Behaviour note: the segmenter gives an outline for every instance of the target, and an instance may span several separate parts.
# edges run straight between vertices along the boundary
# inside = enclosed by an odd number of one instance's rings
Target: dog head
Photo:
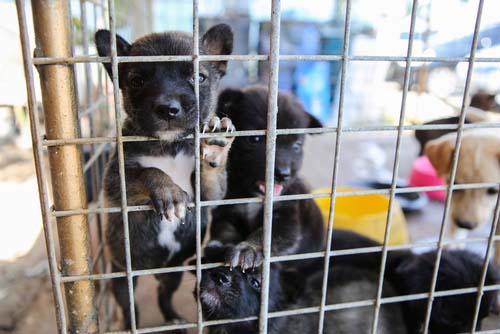
[[[146,135],[161,137],[172,137],[193,129],[196,124],[196,97],[194,91],[194,71],[192,61],[184,62],[141,62],[119,63],[118,69],[119,79],[119,86],[123,95],[125,111],[134,124]],[[190,34],[178,32],[166,32],[147,35],[130,44],[120,36],[116,36],[117,56],[151,56],[174,55],[193,55],[193,40]],[[212,111],[216,101],[218,82],[225,73],[228,61],[200,62],[199,73],[199,97],[200,119],[203,123]],[[226,55],[232,53],[233,35],[229,26],[221,24],[213,27],[204,34],[200,42],[200,54]],[[100,56],[111,56],[111,51],[110,43],[111,37],[109,30],[98,30],[95,35],[95,42]],[[105,63],[104,67],[112,79],[112,69],[110,63]]]
[[[266,138],[263,134],[262,136],[237,137],[233,143],[229,157],[229,175],[235,182],[228,181],[233,185],[238,186],[246,195],[255,196],[262,196],[265,192]],[[268,90],[263,86],[249,86],[243,90],[227,89],[221,93],[218,101],[217,112],[220,116],[227,116],[232,120],[238,130],[262,130],[267,128],[267,112]],[[305,135],[301,134],[277,135],[275,162],[275,173],[274,194],[279,195],[286,191],[287,187],[296,176],[302,165],[303,153],[303,147]],[[322,127],[320,121],[305,111],[299,101],[291,94],[280,92],[278,98],[277,128],[281,129],[292,128],[313,128]]]
[[[237,268],[220,267],[203,271],[200,286],[200,297],[204,317],[208,320],[227,319],[233,319],[258,315],[260,307],[261,285],[261,270],[258,268],[244,272]],[[277,310],[281,297],[280,277],[278,265],[272,264],[270,275],[269,310],[272,311]],[[257,321],[246,322],[224,325],[229,327],[234,326],[233,330],[227,332],[253,332],[257,331]]]
[[[482,110],[489,111],[497,111],[500,107],[496,101],[496,96],[495,94],[491,94],[483,91],[478,91],[471,97],[470,106],[478,108]]]
[[[472,325],[476,304],[477,292],[461,294],[434,298],[429,327],[430,333],[456,334],[469,331]],[[459,289],[479,286],[483,264],[483,259],[474,253],[462,250],[445,250],[442,254],[436,285],[436,291]],[[396,268],[396,274],[403,293],[408,294],[414,294],[428,292],[431,283],[436,255],[435,250],[427,253],[410,257]],[[411,326],[415,328],[421,328],[424,322],[427,304],[427,298],[407,302],[407,312],[413,319]],[[484,293],[480,306],[477,329],[481,328],[481,320],[489,315],[492,308],[497,306],[497,291],[489,291]],[[498,270],[490,264],[486,275],[485,286],[499,283]]]
[[[500,137],[495,130],[485,129],[475,129],[463,132],[462,141],[456,175],[455,184],[490,182],[500,182]],[[489,220],[495,205],[499,187],[486,188],[454,190],[451,205],[451,218],[458,227],[469,229],[473,229]],[[452,164],[453,154],[455,150],[456,133],[451,133],[432,141],[428,142],[425,148],[425,153],[440,176],[449,177]]]

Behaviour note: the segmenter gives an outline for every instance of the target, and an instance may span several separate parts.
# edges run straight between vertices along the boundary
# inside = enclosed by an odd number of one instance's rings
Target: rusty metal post
[[[47,139],[66,139],[78,137],[77,97],[75,91],[74,70],[73,65],[54,64],[39,67]],[[35,55],[46,57],[63,57],[72,56],[69,2],[65,0],[33,0],[32,4],[36,41]],[[53,190],[54,205],[56,210],[63,210],[83,208],[87,207],[80,147],[75,145],[49,147],[49,158]],[[57,218],[57,228],[61,253],[62,275],[91,275],[90,248],[90,240],[86,214]],[[98,333],[98,326],[94,295],[94,284],[91,280],[64,284],[68,311],[68,333]]]

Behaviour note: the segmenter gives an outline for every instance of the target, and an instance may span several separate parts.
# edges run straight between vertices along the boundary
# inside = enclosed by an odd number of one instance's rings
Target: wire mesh
[[[118,56],[116,41],[116,13],[114,1],[80,0],[80,16],[82,27],[83,55],[67,57],[48,57],[32,56],[26,17],[25,0],[16,0],[25,71],[34,155],[44,226],[45,236],[59,332],[67,333],[67,314],[75,310],[66,309],[61,285],[81,281],[101,281],[97,305],[104,317],[100,327],[107,333],[150,333],[179,329],[196,329],[201,334],[204,328],[216,325],[253,320],[259,320],[259,333],[267,333],[269,319],[300,314],[319,313],[319,333],[323,332],[325,312],[365,306],[375,306],[371,333],[376,333],[381,305],[413,300],[428,299],[424,332],[427,333],[434,298],[474,292],[477,296],[472,333],[500,333],[500,330],[476,331],[476,327],[482,295],[487,291],[500,290],[500,285],[484,285],[493,242],[500,240],[495,234],[499,218],[500,196],[498,197],[489,237],[460,240],[444,240],[444,234],[453,190],[498,187],[498,181],[469,184],[454,184],[462,135],[464,129],[500,127],[500,123],[477,123],[465,124],[466,106],[474,63],[500,62],[500,57],[484,58],[475,56],[484,0],[479,0],[470,57],[425,57],[412,55],[418,0],[413,1],[406,56],[349,55],[351,0],[346,1],[343,47],[341,55],[284,55],[279,52],[280,38],[281,0],[273,0],[271,6],[271,52],[267,55],[199,55],[199,0],[193,0],[193,54],[186,56],[156,56],[138,57]],[[264,198],[245,198],[202,201],[200,195],[200,140],[225,134],[200,133],[198,121],[193,135],[185,138],[193,138],[195,143],[195,197],[190,206],[195,208],[196,226],[196,264],[134,271],[131,263],[128,212],[152,210],[151,206],[131,206],[127,205],[123,144],[127,142],[156,141],[156,137],[122,136],[121,126],[123,118],[119,89],[118,64],[130,62],[170,62],[189,61],[193,63],[195,78],[199,75],[199,63],[216,60],[237,61],[268,61],[271,65],[269,88],[267,129],[248,131],[237,131],[226,136],[266,135],[266,192]],[[262,203],[264,208],[263,267],[261,303],[259,316],[211,321],[203,321],[199,292],[202,271],[225,265],[221,263],[201,264],[201,208],[231,204]],[[305,61],[341,61],[340,100],[336,126],[316,129],[276,129],[279,63],[284,60]],[[357,61],[403,61],[406,65],[398,126],[343,127],[342,116],[348,63]],[[273,196],[274,162],[277,136],[293,134],[312,134],[316,133],[334,133],[336,137],[331,191],[326,193]],[[406,102],[409,87],[409,76],[412,63],[431,61],[447,63],[468,62],[468,67],[459,124],[421,125],[404,125]],[[85,82],[83,103],[78,112],[80,122],[85,118],[90,125],[88,135],[76,138],[48,139],[43,136],[36,115],[37,108],[35,92],[34,66],[57,65],[83,65]],[[196,296],[197,322],[144,328],[137,328],[135,314],[134,277],[189,271],[196,270]],[[337,192],[337,180],[343,132],[381,132],[398,132],[390,188]],[[273,202],[330,197],[331,202],[328,223],[326,251],[279,256],[271,256]],[[403,131],[412,130],[439,130],[457,130],[456,149],[454,153],[449,185],[396,188]],[[334,224],[334,206],[337,197],[370,195],[372,194],[389,195],[389,206],[383,244],[379,247],[360,248],[337,251],[330,250]],[[75,145],[88,149],[89,156],[83,167],[84,174],[89,171],[94,207],[68,210],[55,210],[47,190],[50,182],[43,168],[44,148]],[[324,271],[320,306],[275,312],[268,310],[270,263],[314,258],[323,258]],[[447,195],[438,241],[413,243],[401,245],[389,245],[392,212],[396,194],[417,192],[446,189]],[[330,259],[337,255],[380,253],[382,258],[376,299],[327,305],[326,297]],[[64,275],[58,270],[53,222],[57,218],[90,214],[98,231],[97,245],[91,267],[98,272],[87,275]],[[427,246],[437,246],[437,254],[430,291],[426,293],[382,298],[382,288],[388,252],[395,250],[419,248]],[[448,245],[487,242],[487,247],[479,287],[440,291],[435,291],[437,276],[443,248]],[[126,267],[124,272],[111,272],[105,256],[102,226],[103,214],[122,213]],[[131,331],[110,331],[113,308],[109,300],[108,281],[117,278],[127,278],[131,321]],[[118,153],[121,201],[119,207],[105,207],[100,197],[102,169],[106,161],[106,153],[113,142]],[[91,54],[88,33],[98,26],[98,12],[111,32],[111,57],[99,57]],[[97,90],[101,95],[94,94],[92,65],[98,66],[103,63],[111,63],[112,69],[113,113],[108,106],[108,83],[100,66],[97,74]],[[197,115],[199,120],[199,81],[195,80]],[[89,5],[93,12],[93,24],[88,23]],[[96,124],[106,124],[97,132]]]

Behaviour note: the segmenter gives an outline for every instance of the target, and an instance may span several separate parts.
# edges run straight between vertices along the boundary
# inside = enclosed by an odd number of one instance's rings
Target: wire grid
[[[66,333],[66,313],[61,284],[85,280],[102,281],[125,276],[128,282],[132,323],[132,330],[106,333],[152,333],[166,330],[196,328],[200,334],[205,326],[260,319],[259,326],[260,333],[267,333],[267,319],[300,314],[319,312],[319,333],[323,332],[324,312],[335,310],[374,305],[374,320],[372,324],[372,333],[376,333],[379,311],[382,304],[427,298],[426,324],[423,332],[427,333],[433,298],[466,293],[478,292],[472,333],[480,333],[475,330],[482,293],[486,291],[500,290],[500,284],[485,286],[485,276],[493,242],[500,240],[500,236],[494,236],[500,210],[500,194],[497,200],[491,232],[488,238],[470,238],[463,240],[444,240],[446,217],[450,207],[452,192],[459,189],[498,187],[498,182],[454,185],[459,151],[463,130],[469,128],[499,128],[500,123],[488,124],[464,124],[467,98],[469,91],[474,62],[500,62],[500,58],[476,58],[475,53],[483,4],[484,0],[479,0],[477,17],[470,57],[412,57],[416,12],[419,0],[413,0],[407,52],[406,57],[366,56],[353,56],[348,53],[351,7],[351,0],[347,1],[342,55],[279,55],[280,20],[280,0],[273,0],[271,10],[270,55],[233,55],[225,56],[199,55],[199,27],[198,0],[193,0],[193,55],[175,56],[117,57],[116,42],[115,6],[114,1],[80,0],[84,55],[58,58],[32,57],[27,25],[25,1],[16,0],[24,61],[35,161],[52,285],[54,293],[57,320],[60,333]],[[202,206],[227,205],[249,203],[263,203],[261,198],[247,198],[211,201],[200,201],[200,163],[199,151],[200,139],[222,134],[200,134],[198,125],[193,136],[196,144],[195,169],[195,201],[191,206],[196,208],[196,265],[132,271],[128,230],[128,212],[153,209],[151,206],[128,206],[126,201],[123,154],[123,142],[158,140],[154,138],[121,135],[122,114],[118,86],[118,64],[124,62],[193,61],[195,76],[199,75],[199,62],[216,60],[248,61],[269,61],[271,65],[268,108],[268,125],[266,130],[238,131],[230,136],[266,135],[266,194],[264,202],[264,233],[263,244],[264,254],[261,308],[260,316],[212,321],[203,321],[199,299],[197,294],[197,322],[137,329],[134,308],[133,278],[145,275],[196,270],[197,287],[200,281],[202,270],[218,267],[223,263],[201,264],[201,235],[200,212]],[[339,109],[337,126],[318,129],[276,129],[279,60],[318,60],[341,61],[341,79]],[[120,207],[104,207],[100,199],[95,208],[58,211],[51,206],[47,188],[49,182],[43,169],[43,151],[45,147],[65,145],[90,145],[91,155],[84,167],[85,172],[90,171],[93,194],[100,192],[98,163],[104,163],[104,153],[108,145],[114,142],[118,151],[122,201]],[[398,126],[342,127],[343,104],[347,66],[350,61],[402,61],[406,62],[401,108]],[[83,63],[86,82],[84,104],[86,108],[79,112],[79,118],[88,117],[91,131],[88,138],[46,140],[41,134],[36,114],[37,110],[33,69],[34,65],[73,64]],[[274,155],[277,136],[297,133],[336,133],[332,191],[328,193],[273,196],[271,184],[274,178]],[[450,125],[403,125],[409,82],[410,63],[428,61],[451,62],[469,62],[459,124]],[[368,132],[397,131],[397,139],[392,180],[390,189],[364,190],[337,193],[336,189],[342,132]],[[329,212],[327,250],[320,252],[280,256],[270,256],[273,201],[284,201],[329,197],[332,204]],[[396,188],[396,178],[399,166],[401,140],[404,130],[422,130],[443,129],[456,129],[458,133],[451,174],[450,184],[446,186],[435,186]],[[382,246],[336,251],[330,250],[334,219],[333,209],[336,197],[369,195],[372,194],[389,194],[390,201],[384,240]],[[424,242],[392,246],[388,245],[394,199],[397,193],[447,189],[447,194],[438,242]],[[270,263],[324,257],[324,272],[321,305],[314,307],[275,312],[268,312],[268,296]],[[337,304],[326,305],[327,275],[330,257],[352,254],[370,253],[382,251],[382,258],[377,295],[375,299]],[[99,234],[99,245],[92,263],[94,270],[98,264],[100,274],[65,276],[58,270],[52,222],[54,218],[81,214],[94,215]],[[431,287],[428,293],[382,298],[381,293],[388,251],[437,245],[438,249]],[[442,250],[447,244],[487,242],[487,248],[479,287],[442,291],[434,291]],[[92,104],[90,63],[111,62],[115,118],[115,129],[98,136],[93,130],[95,112],[102,110],[101,103],[107,102],[106,94]],[[104,245],[102,239],[101,214],[121,211],[125,230],[126,272],[109,272],[103,256]],[[100,8],[103,17],[107,11],[111,38],[111,57],[99,57],[89,54],[87,11],[87,3],[94,7],[94,29],[97,21],[96,8]],[[108,92],[107,81],[103,81],[100,67],[98,78],[98,91]],[[101,284],[98,306],[103,302],[107,293],[106,284]],[[195,79],[195,89],[198,110],[199,84]],[[500,333],[500,329],[481,333]],[[109,317],[111,312],[108,304],[105,309]]]

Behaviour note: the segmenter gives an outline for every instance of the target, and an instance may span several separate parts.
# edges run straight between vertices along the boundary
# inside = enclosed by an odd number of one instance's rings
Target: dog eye
[[[494,195],[498,194],[499,191],[498,188],[492,187],[487,189],[487,194],[490,195]]]
[[[301,151],[302,147],[302,142],[295,142],[292,147],[294,151],[298,153],[299,152]]]
[[[204,74],[200,73],[199,74],[198,79],[199,77],[199,82],[200,84],[206,81],[207,77]],[[193,73],[193,75],[189,80],[189,81],[193,86],[195,82],[195,76]]]
[[[130,84],[135,88],[140,88],[144,86],[144,80],[141,76],[135,75],[130,80]]]
[[[261,136],[249,136],[251,137],[247,137],[247,141],[251,143],[252,144],[256,144],[260,142],[261,140]]]
[[[251,279],[250,284],[251,282],[252,287],[255,289],[260,289],[260,285],[261,286],[259,281],[256,279]]]

